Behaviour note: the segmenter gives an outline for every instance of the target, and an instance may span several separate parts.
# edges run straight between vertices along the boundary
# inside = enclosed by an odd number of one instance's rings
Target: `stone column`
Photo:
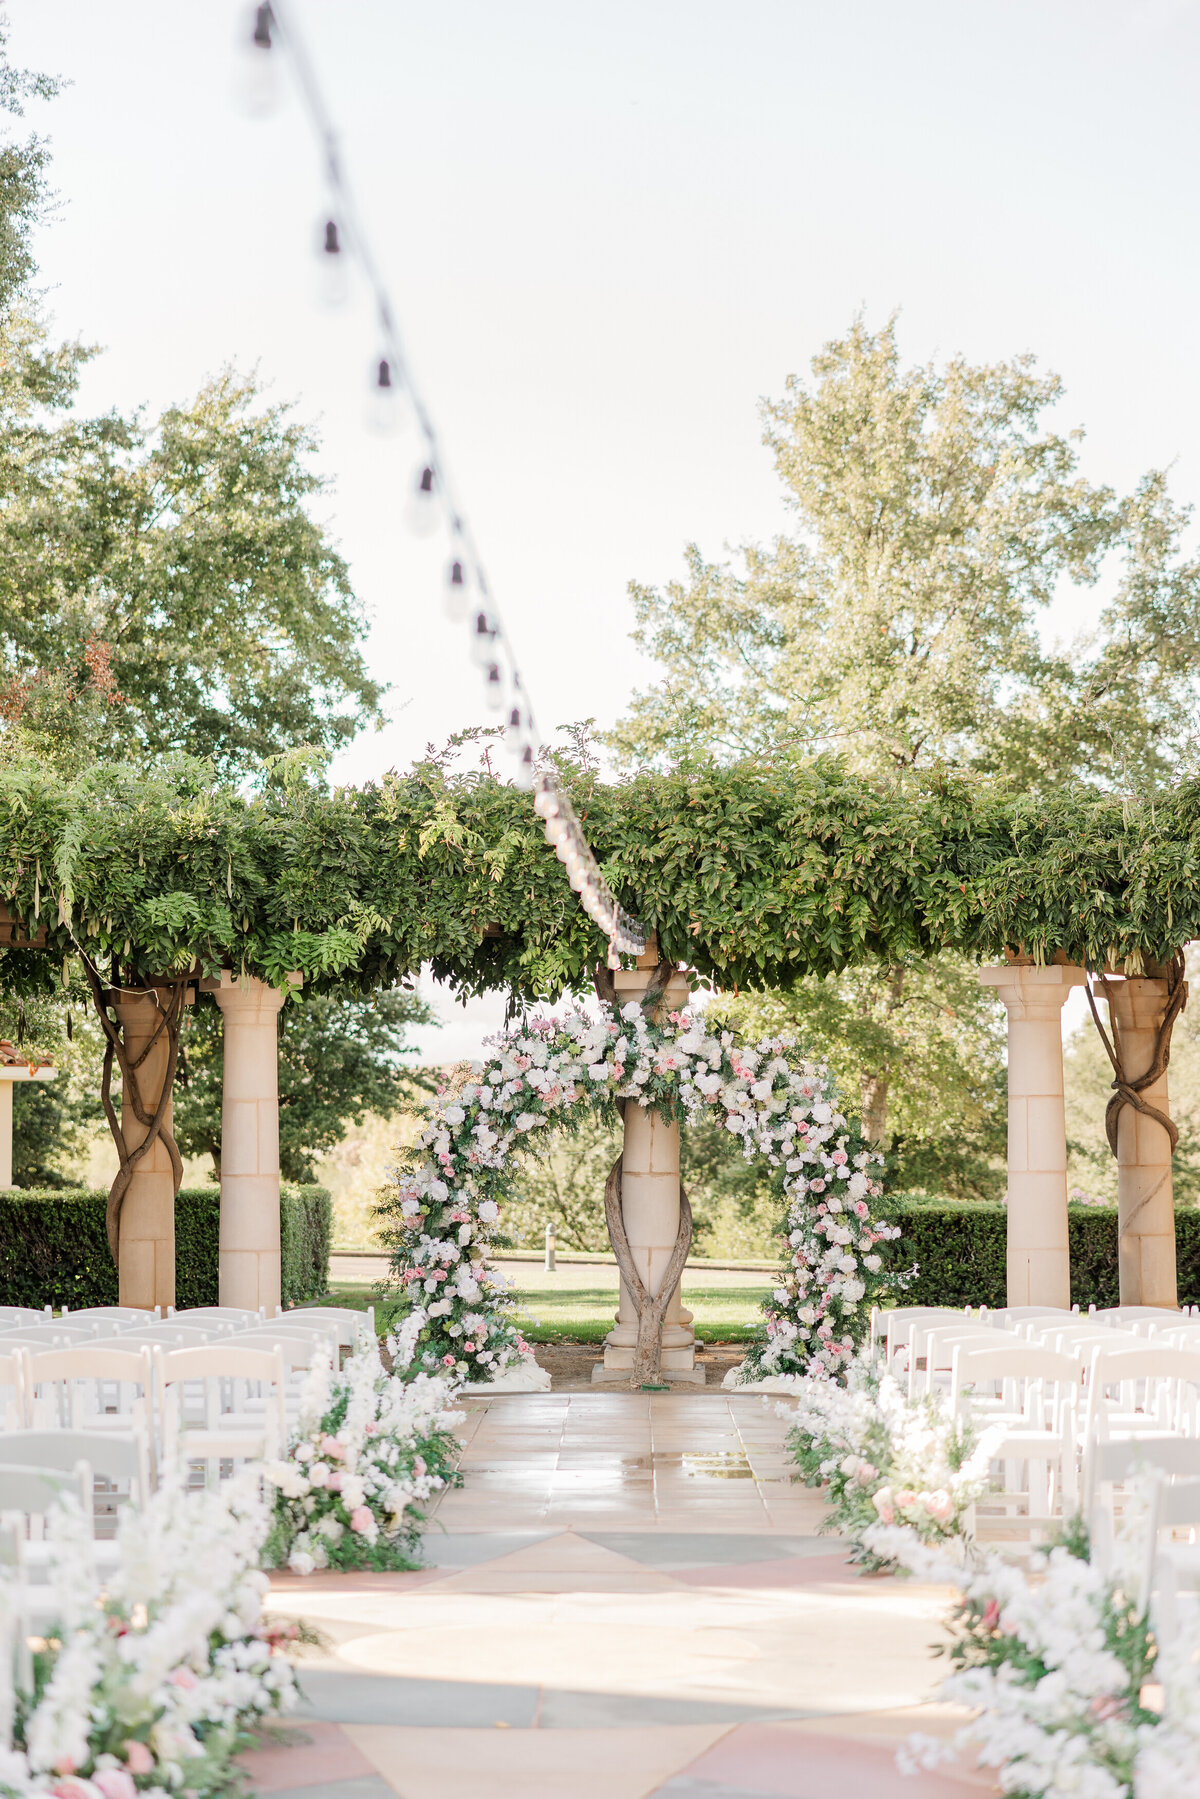
[[[1066,1145],[1061,1027],[1061,1010],[1070,989],[1085,983],[1085,972],[1076,966],[1014,964],[980,969],[980,982],[996,989],[1008,1012],[1008,1125],[1007,1304],[1069,1308],[1071,1302],[1066,1177]]]
[[[170,1157],[161,1135],[135,1166],[123,1200],[119,1221],[119,1303],[123,1306],[149,1308],[175,1305],[175,1179]],[[143,1111],[155,1113],[167,1072],[169,1049],[167,1032],[158,1028],[170,996],[166,990],[141,992],[123,990],[112,1001],[128,1057],[135,1062],[159,1033],[136,1073]],[[143,1142],[148,1130],[136,1118],[123,1084],[121,1126],[128,1150]],[[169,1100],[164,1117],[164,1129],[171,1131],[174,1111]]]
[[[1128,1105],[1122,1107],[1117,1125],[1119,1303],[1177,1308],[1175,1225],[1170,1138],[1162,1125]],[[1109,978],[1108,987],[1125,1078],[1135,1080],[1151,1066],[1157,1045],[1157,1034],[1167,1000],[1167,981],[1161,977]],[[1146,1101],[1170,1116],[1167,1071],[1141,1093]]]
[[[625,1110],[622,1179],[622,1213],[633,1259],[650,1294],[657,1293],[679,1230],[680,1128],[653,1111],[629,1101]],[[663,1323],[661,1367],[667,1378],[704,1384],[704,1369],[695,1367],[693,1316],[682,1306],[680,1285],[675,1286]],[[615,1329],[607,1336],[603,1364],[595,1367],[592,1378],[600,1380],[629,1375],[637,1339],[637,1312],[633,1297],[622,1280]],[[645,993],[657,962],[643,958],[650,965],[614,973],[618,1006]],[[681,1009],[691,995],[685,977],[676,974],[666,986],[660,1008],[664,1012]]]
[[[281,1276],[277,1018],[286,994],[253,976],[236,977],[224,970],[218,980],[201,983],[214,996],[223,1016],[223,1070],[220,1199],[219,1304],[254,1309],[264,1305],[270,1318],[281,1303]]]

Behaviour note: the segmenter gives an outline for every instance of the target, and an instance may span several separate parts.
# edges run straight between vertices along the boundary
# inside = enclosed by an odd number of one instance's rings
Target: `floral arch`
[[[764,1159],[779,1195],[785,1254],[779,1285],[766,1305],[765,1334],[746,1359],[744,1379],[839,1368],[851,1357],[866,1328],[872,1302],[889,1284],[877,1246],[900,1233],[872,1214],[881,1158],[862,1144],[838,1109],[836,1089],[827,1067],[799,1059],[784,1037],[742,1045],[730,1031],[711,1033],[701,1013],[673,1012],[657,1023],[642,1004],[601,1002],[598,1019],[574,1010],[558,1018],[526,1021],[489,1042],[487,1060],[440,1089],[430,1118],[382,1206],[396,1280],[409,1304],[396,1333],[398,1361],[427,1370],[442,1368],[469,1382],[496,1381],[533,1354],[518,1328],[509,1284],[487,1261],[517,1168],[546,1127],[570,1127],[584,1109],[603,1110],[638,1102],[683,1125],[718,1108],[747,1160]],[[679,1268],[686,1256],[691,1220],[684,1195],[686,1228]],[[679,1275],[664,1280],[663,1302]],[[606,1198],[619,1183],[619,1159]]]

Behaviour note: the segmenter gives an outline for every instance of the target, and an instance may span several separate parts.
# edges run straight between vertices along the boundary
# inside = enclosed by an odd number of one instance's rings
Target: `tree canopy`
[[[1200,564],[1182,552],[1190,512],[1171,500],[1163,471],[1150,470],[1126,496],[1087,481],[1079,470],[1079,433],[1049,429],[1044,417],[1061,398],[1061,382],[1027,355],[996,364],[902,365],[894,319],[873,333],[860,318],[813,359],[811,380],[790,376],[783,398],[763,405],[764,433],[797,528],[768,546],[745,544],[734,560],[709,563],[694,544],[687,552],[687,579],[660,590],[632,585],[640,645],[663,667],[663,680],[638,695],[611,739],[627,763],[744,755],[784,745],[836,749],[851,768],[870,774],[944,764],[1002,775],[1033,791],[1069,779],[1144,784],[1170,775],[1192,733],[1195,669],[1200,659]],[[1114,584],[1091,629],[1068,645],[1046,644],[1037,627],[1065,578],[1091,587],[1112,570]]]

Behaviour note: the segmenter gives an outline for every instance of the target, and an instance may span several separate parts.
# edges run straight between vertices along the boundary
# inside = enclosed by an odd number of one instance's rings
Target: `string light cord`
[[[450,542],[451,558],[447,573],[447,611],[469,625],[471,655],[483,674],[488,702],[506,709],[505,743],[517,760],[516,784],[534,792],[534,807],[584,909],[609,939],[608,966],[619,969],[621,954],[641,955],[647,946],[644,927],[620,905],[603,876],[552,758],[536,756],[537,733],[533,711],[468,518],[457,498],[431,414],[415,382],[387,289],[341,156],[339,136],[310,55],[286,0],[270,0],[256,7],[251,47],[255,54],[274,54],[276,35],[289,55],[301,101],[320,147],[334,215],[326,222],[323,255],[354,257],[371,291],[383,353],[375,371],[375,384],[383,398],[397,404],[399,387],[406,393],[423,443],[424,459],[415,484],[414,501],[423,508],[439,506]]]

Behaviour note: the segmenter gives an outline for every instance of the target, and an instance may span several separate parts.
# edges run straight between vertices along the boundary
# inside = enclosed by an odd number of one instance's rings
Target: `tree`
[[[427,1005],[410,989],[390,989],[368,999],[316,993],[288,1003],[282,1011],[279,1043],[280,1165],[284,1179],[304,1182],[314,1179],[314,1161],[342,1138],[351,1122],[360,1124],[367,1112],[390,1118],[431,1084],[429,1077],[403,1066],[402,1057],[413,1052],[405,1037],[410,1028],[435,1022]],[[223,1042],[220,1012],[210,996],[200,995],[183,1035],[185,1070],[176,1089],[174,1133],[182,1154],[212,1156],[214,1176],[220,1173]]]
[[[860,320],[813,358],[811,382],[792,376],[781,401],[763,404],[764,432],[798,527],[768,547],[744,545],[735,560],[709,564],[690,546],[687,580],[659,590],[633,585],[638,641],[663,667],[662,681],[638,694],[609,741],[627,764],[835,749],[850,767],[884,783],[947,764],[1040,791],[1068,781],[1159,782],[1180,762],[1192,733],[1193,671],[1200,657],[1200,566],[1180,552],[1189,512],[1171,502],[1162,472],[1152,471],[1124,498],[1079,474],[1079,435],[1048,430],[1043,415],[1061,398],[1061,383],[1027,356],[994,365],[901,366],[894,319],[874,333]],[[994,1191],[989,1162],[1002,1144],[1001,1040],[963,965],[945,959],[882,964],[732,1007],[747,1029],[764,1009],[830,1058],[845,1084],[860,1083],[864,1129],[898,1156],[897,1179],[960,1191]],[[1094,630],[1069,646],[1047,646],[1036,628],[1063,578],[1093,584],[1115,559],[1119,578]],[[935,1154],[939,1129],[953,1121],[955,1143],[949,1164]]]
[[[630,763],[769,752],[783,744],[834,747],[853,768],[882,778],[942,763],[1002,775],[1029,789],[1069,780],[1158,780],[1174,766],[1192,733],[1193,671],[1200,656],[1200,564],[1180,553],[1191,512],[1172,503],[1161,471],[1150,471],[1128,497],[1088,483],[1078,472],[1078,439],[1044,429],[1042,415],[1061,398],[1061,383],[1026,356],[999,365],[902,368],[893,320],[874,334],[860,320],[813,359],[811,386],[793,375],[781,402],[764,404],[765,435],[799,528],[767,548],[744,545],[738,562],[706,563],[694,545],[687,552],[689,579],[659,591],[634,584],[637,642],[663,666],[664,680],[638,695],[610,741]],[[1121,573],[1094,630],[1065,648],[1043,645],[1036,625],[1063,578],[1094,585],[1113,555]]]

